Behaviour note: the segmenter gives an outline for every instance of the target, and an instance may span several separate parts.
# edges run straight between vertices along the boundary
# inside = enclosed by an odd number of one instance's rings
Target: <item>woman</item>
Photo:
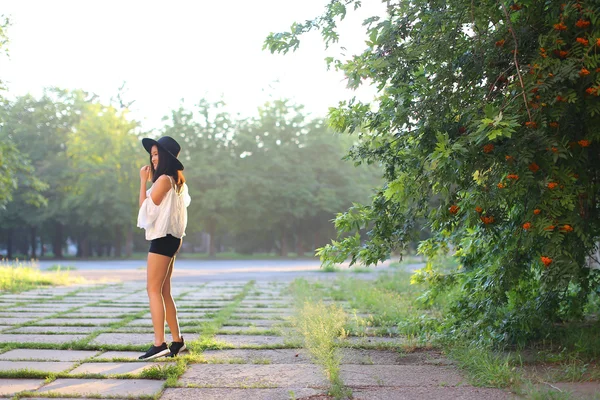
[[[183,173],[184,166],[177,158],[180,151],[180,145],[170,137],[166,136],[156,140],[145,138],[141,142],[150,155],[150,165],[140,168],[140,178],[139,209],[137,226],[145,229],[146,239],[151,241],[147,264],[147,288],[152,322],[154,330],[154,345],[138,359],[151,359],[169,355],[173,357],[186,348],[184,340],[180,333],[177,311],[171,292],[171,278],[175,257],[181,246],[187,223],[187,207],[191,201]],[[173,338],[170,348],[167,346],[165,338],[165,318]],[[146,190],[146,184],[150,179],[153,183],[150,189]]]

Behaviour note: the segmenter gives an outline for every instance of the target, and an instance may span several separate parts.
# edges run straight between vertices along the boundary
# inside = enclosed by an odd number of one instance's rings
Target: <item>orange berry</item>
[[[587,140],[581,140],[577,142],[581,147],[587,147],[589,146],[591,142]]]
[[[541,210],[539,209],[534,209],[533,212],[535,215],[539,215],[541,212]]]
[[[449,212],[452,214],[456,214],[458,212],[459,208],[457,205],[452,205],[451,207],[450,205]]]
[[[571,226],[567,224],[566,224],[561,227],[561,229],[562,231],[567,232],[572,232],[573,230],[572,226]]]
[[[582,20],[584,19],[579,19],[576,23],[575,25],[579,28],[584,29],[590,26],[590,21]]]
[[[567,27],[563,22],[559,22],[561,23],[555,24],[553,25],[554,29],[559,31],[563,31],[567,29]]]
[[[526,127],[534,129],[537,128],[537,123],[532,121],[529,121],[525,122],[525,124]],[[533,102],[532,105],[533,106],[534,106]],[[534,107],[532,108],[536,108],[538,107]]]
[[[553,261],[552,259],[548,257],[543,256],[542,255],[541,260],[546,267],[548,267]]]
[[[528,166],[528,167],[531,171],[535,173],[536,172],[541,168],[534,162],[532,163]]]
[[[530,222],[525,222],[527,223],[524,223],[522,227],[523,227],[524,230],[528,230],[531,229],[531,225],[532,226]]]
[[[548,188],[552,190],[553,189],[557,187],[558,185],[558,183],[554,182],[549,182],[547,185]]]
[[[488,153],[487,154],[491,153],[494,149],[494,145],[492,144],[488,144],[483,147],[483,149],[484,153]]]
[[[476,212],[478,213],[482,213],[483,211],[484,210],[480,207],[479,206],[475,207]]]

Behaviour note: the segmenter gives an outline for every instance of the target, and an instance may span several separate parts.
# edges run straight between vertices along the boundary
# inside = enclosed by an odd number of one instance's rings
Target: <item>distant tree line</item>
[[[170,135],[182,145],[181,155],[192,200],[190,207],[185,251],[206,251],[214,256],[221,248],[242,253],[275,252],[285,257],[290,251],[300,254],[311,253],[331,240],[336,234],[331,222],[337,212],[369,197],[371,187],[377,186],[379,173],[376,167],[354,168],[353,163],[342,160],[350,147],[355,144],[351,138],[333,134],[322,119],[309,119],[302,111],[302,107],[282,100],[266,103],[252,118],[233,118],[221,103],[210,103],[204,100],[191,107],[182,105],[164,118],[164,126],[156,133],[144,132],[138,123],[130,118],[127,108],[104,104],[95,96],[85,92],[48,89],[40,98],[29,95],[3,101],[0,110],[0,249],[10,258],[17,255],[35,258],[49,256],[62,257],[68,240],[76,245],[78,257],[109,256],[121,257],[148,250],[142,230],[135,227],[137,212],[138,170],[150,161],[140,142],[141,137]]]

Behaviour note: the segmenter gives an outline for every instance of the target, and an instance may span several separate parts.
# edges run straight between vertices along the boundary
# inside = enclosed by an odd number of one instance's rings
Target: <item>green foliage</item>
[[[341,160],[353,139],[331,133],[322,120],[306,118],[300,106],[281,100],[265,103],[254,118],[236,119],[227,113],[222,103],[211,104],[202,99],[195,107],[187,108],[182,105],[167,117],[160,135],[170,135],[182,144],[181,157],[186,165],[185,174],[193,201],[188,210],[188,245],[200,231],[210,234],[209,256],[216,257],[219,237],[226,237],[236,252],[246,254],[259,251],[287,256],[290,249],[301,257],[328,241],[335,233],[328,222],[336,211],[350,205],[350,198],[366,200],[372,186],[377,185],[376,168],[357,170]],[[149,159],[139,142],[139,137],[149,135],[139,132],[138,122],[131,120],[127,110],[100,103],[96,95],[80,91],[66,91],[49,88],[39,99],[29,95],[18,97],[0,106],[0,152],[0,205],[7,204],[0,212],[0,224],[4,234],[12,239],[7,245],[9,258],[21,254],[29,256],[28,248],[37,247],[38,237],[52,238],[52,255],[58,257],[67,237],[77,241],[79,257],[110,255],[111,246],[116,256],[121,256],[121,245],[126,243],[127,255],[146,248],[142,232],[134,229],[138,208],[138,170]],[[13,241],[19,247],[18,253],[10,247]]]
[[[327,63],[344,72],[352,89],[368,81],[379,90],[375,105],[354,101],[344,102],[330,112],[330,124],[338,131],[357,135],[362,141],[350,149],[349,158],[358,163],[381,163],[386,181],[368,205],[355,205],[334,220],[341,238],[318,251],[325,264],[345,260],[373,264],[386,259],[393,250],[402,249],[416,236],[415,228],[423,221],[433,236],[419,247],[428,258],[453,248],[459,261],[458,269],[441,271],[430,265],[416,279],[433,285],[432,295],[448,289],[459,288],[452,300],[452,317],[444,327],[449,334],[502,343],[521,343],[543,336],[553,323],[581,318],[588,296],[600,286],[599,261],[592,258],[600,238],[600,67],[599,49],[600,9],[594,1],[543,2],[539,1],[508,2],[455,0],[451,1],[412,0],[388,5],[386,14],[365,20],[367,49],[345,60],[330,58]],[[320,28],[326,43],[336,39],[336,25],[350,5],[360,6],[359,1],[331,1],[324,16],[293,27],[290,33],[269,35],[264,46],[280,53],[297,47],[299,34]],[[366,242],[359,235],[361,228],[368,230]]]

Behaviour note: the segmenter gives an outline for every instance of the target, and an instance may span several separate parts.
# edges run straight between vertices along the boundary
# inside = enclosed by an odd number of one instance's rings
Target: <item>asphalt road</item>
[[[352,273],[347,264],[339,266],[342,272],[336,273],[322,273],[319,260],[307,260],[176,260],[172,281],[178,281],[193,282],[215,280],[292,280],[298,277],[325,279],[332,278],[338,273]],[[39,266],[43,270],[55,265],[76,267],[71,274],[95,281],[134,281],[146,279],[146,260],[83,261],[73,260],[65,261],[40,261]],[[376,267],[372,267],[372,273],[361,273],[361,277],[365,279],[375,278],[380,272],[388,269],[388,261]]]

